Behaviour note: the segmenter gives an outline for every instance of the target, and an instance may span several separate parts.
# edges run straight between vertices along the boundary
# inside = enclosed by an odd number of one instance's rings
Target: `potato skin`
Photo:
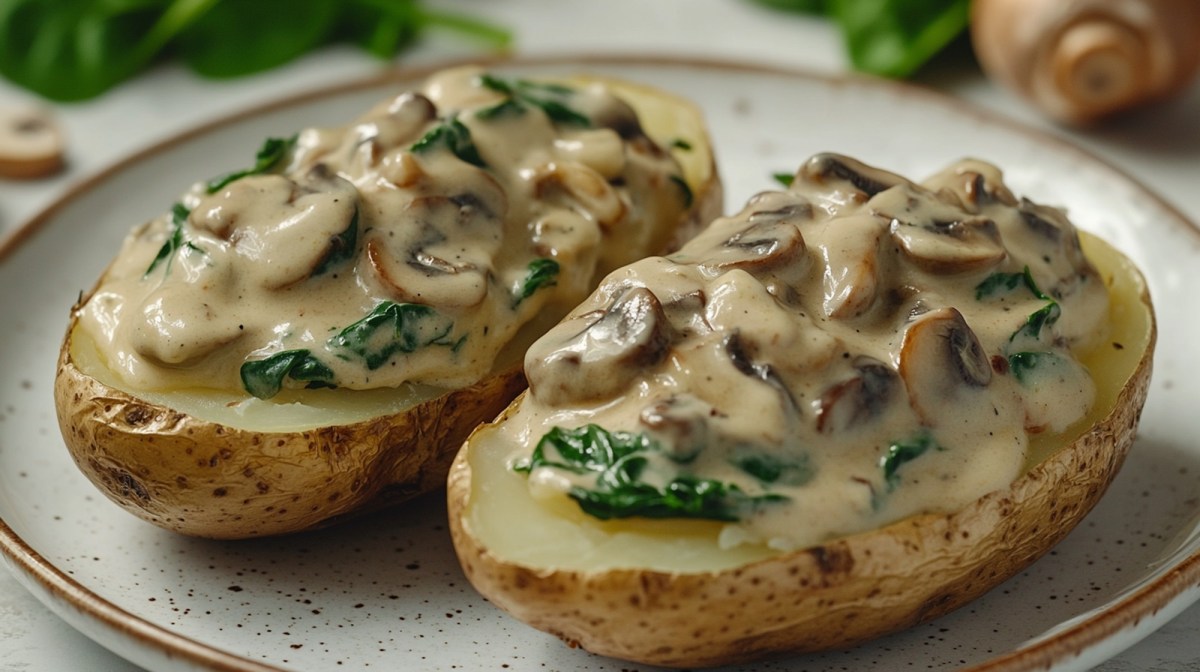
[[[469,529],[466,517],[472,478],[465,445],[451,469],[448,487],[449,518],[453,542],[468,579],[485,597],[524,622],[591,652],[642,663],[674,667],[699,667],[735,664],[779,655],[849,647],[948,613],[976,598],[1028,566],[1064,538],[1096,504],[1118,472],[1132,444],[1149,385],[1156,332],[1149,296],[1142,282],[1141,301],[1150,317],[1147,347],[1109,412],[1079,437],[1015,480],[1007,490],[990,493],[954,514],[926,514],[899,521],[878,530],[843,537],[820,545],[720,572],[682,573],[629,569],[587,572],[520,566],[493,555]]]
[[[110,499],[144,520],[185,535],[223,539],[235,539],[292,533],[320,527],[442,488],[455,453],[475,427],[496,417],[526,386],[519,365],[404,411],[352,424],[316,427],[300,432],[263,432],[244,430],[202,420],[106,385],[79,369],[71,358],[71,338],[76,326],[77,305],[67,327],[53,388],[60,431],[77,466]],[[697,134],[693,165],[698,177],[692,185],[693,204],[662,238],[675,248],[723,211],[723,187],[700,110],[691,103],[652,88],[627,82],[589,77],[580,81],[603,81],[624,92],[658,104],[692,123]]]
[[[60,428],[77,467],[112,500],[137,516],[168,529],[193,536],[232,539],[282,534],[318,527],[441,488],[454,452],[444,447],[459,445],[476,425],[493,417],[525,387],[524,377],[516,367],[475,384],[429,400],[403,412],[347,425],[324,426],[298,432],[254,432],[202,420],[109,387],[79,370],[70,359],[69,335],[60,353],[54,392]]]

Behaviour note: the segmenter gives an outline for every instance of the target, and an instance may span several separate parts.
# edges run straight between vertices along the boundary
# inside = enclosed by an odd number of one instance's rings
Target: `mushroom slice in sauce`
[[[862,195],[864,200],[898,185],[911,183],[902,177],[893,173],[869,166],[852,158],[832,153],[822,153],[811,157],[796,173],[796,180],[827,188],[830,182],[841,182],[849,184]]]
[[[1000,263],[1007,255],[997,224],[987,217],[966,213],[959,207],[939,199],[936,194],[920,187],[913,186],[887,192],[873,199],[870,205],[877,214],[891,219],[890,234],[906,258],[922,270],[936,274],[950,274],[979,270]]]
[[[639,415],[639,424],[647,428],[650,434],[660,439],[664,449],[677,462],[687,462],[693,459],[713,440],[710,419],[720,415],[716,408],[691,394],[679,394],[658,400],[642,409]]]
[[[661,305],[654,293],[643,287],[632,287],[622,294],[602,313],[587,313],[561,323],[532,345],[525,358],[525,371],[531,392],[538,401],[550,405],[563,405],[608,398],[625,388],[629,383],[665,358],[673,341],[673,332]],[[580,322],[586,322],[586,326],[579,331]]]
[[[906,386],[912,405],[923,420],[932,424],[946,408],[957,402],[962,394],[985,387],[992,381],[992,366],[977,337],[958,310],[949,306],[925,313],[910,325],[905,332],[899,355],[898,371]]]
[[[256,262],[245,265],[248,282],[270,289],[282,289],[302,281],[328,265],[340,251],[351,257],[357,234],[358,191],[349,183],[318,164],[297,182],[280,175],[251,176],[232,182],[221,190],[201,200],[189,216],[194,226],[227,240],[235,253]]]
[[[724,352],[737,370],[745,375],[759,380],[775,389],[786,403],[788,408],[799,414],[799,405],[791,391],[776,369],[769,363],[763,363],[755,362],[748,350],[747,345],[738,332],[735,331],[725,337],[723,344]]]
[[[816,404],[816,428],[819,433],[828,434],[852,430],[880,416],[892,400],[901,381],[893,369],[875,358],[859,354],[851,363],[853,373],[850,377],[834,384],[822,392]]]
[[[886,224],[880,218],[870,215],[856,215],[818,224],[809,230],[809,242],[822,263],[823,309],[826,316],[837,319],[848,319],[864,314],[874,303],[881,289],[881,274],[879,250]]]
[[[610,229],[627,214],[629,208],[603,176],[583,164],[571,161],[560,161],[544,165],[535,181],[535,196],[543,201],[554,203],[565,199],[577,204],[576,212],[597,222],[602,229]]]
[[[486,179],[476,181],[479,188],[452,195],[420,196],[408,202],[395,221],[377,222],[366,234],[366,257],[374,276],[388,293],[399,301],[456,308],[479,305],[488,292],[493,258],[500,248],[506,204],[504,193],[491,177],[482,171],[472,170]]]

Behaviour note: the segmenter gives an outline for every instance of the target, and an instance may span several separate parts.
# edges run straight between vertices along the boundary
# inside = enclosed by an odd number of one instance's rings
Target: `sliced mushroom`
[[[611,229],[628,214],[628,206],[603,176],[583,164],[571,161],[560,161],[547,164],[541,168],[535,180],[535,197],[553,204],[564,199],[576,212],[597,222],[603,231]]]
[[[561,323],[532,345],[525,358],[525,371],[532,394],[541,402],[551,406],[572,404],[608,398],[619,392],[647,369],[661,362],[670,350],[673,334],[660,302],[653,292],[643,287],[632,287],[618,297],[607,310],[599,314],[589,313]],[[580,330],[580,322],[587,324]]]
[[[776,390],[784,401],[789,409],[798,415],[800,408],[792,392],[773,365],[766,363],[759,363],[754,361],[745,341],[741,337],[736,331],[725,337],[723,344],[724,351],[735,368],[745,375],[759,380]]]
[[[394,299],[405,302],[452,307],[477,306],[487,295],[491,273],[492,257],[499,250],[503,223],[491,206],[474,194],[465,193],[454,196],[429,196],[413,199],[405,208],[399,222],[389,222],[368,232],[365,247],[368,264],[374,276]]]
[[[839,433],[851,430],[880,416],[894,397],[900,381],[896,372],[884,363],[869,356],[859,355],[852,362],[852,376],[829,387],[819,396],[815,414],[817,431],[823,434]]]
[[[797,179],[816,185],[827,185],[831,182],[845,182],[868,198],[898,185],[912,183],[900,176],[865,164],[846,156],[830,153],[822,153],[812,157],[797,171]]]
[[[12,107],[0,105],[0,178],[32,179],[48,176],[61,170],[64,164],[65,144],[59,127],[50,111],[43,108]]]
[[[937,274],[952,274],[980,270],[997,264],[1005,258],[1006,252],[994,221],[985,218],[969,217],[955,220],[936,220],[918,223],[911,223],[896,219],[891,222],[890,233],[908,259],[925,271]]]
[[[881,275],[879,252],[885,226],[880,218],[866,214],[837,218],[808,228],[808,242],[823,265],[822,278],[823,292],[822,307],[826,316],[836,319],[850,319],[863,314],[874,304],[880,291]]]
[[[776,279],[790,286],[798,286],[807,269],[806,243],[798,227],[790,220],[783,218],[776,219],[764,217],[727,237],[720,246],[708,252],[702,266],[713,278],[735,268],[743,270],[761,280]]]
[[[350,257],[357,237],[358,192],[352,184],[332,173],[322,164],[318,164],[297,180],[274,174],[250,176],[232,182],[218,192],[201,200],[188,217],[192,225],[230,243],[235,253],[248,261],[243,267],[247,282],[273,290],[283,289],[310,277],[339,254]]]
[[[691,394],[679,394],[658,400],[644,408],[639,415],[639,422],[654,436],[659,439],[665,451],[677,462],[686,462],[695,458],[713,440],[710,419],[721,415],[714,407]]]
[[[990,360],[976,336],[957,309],[946,306],[926,313],[912,323],[905,332],[899,356],[898,372],[906,385],[912,407],[924,421],[931,423],[963,394],[985,387],[990,383],[993,374]]]
[[[933,192],[947,189],[955,194],[959,203],[972,213],[977,214],[983,206],[997,204],[1010,207],[1018,205],[1016,198],[1003,182],[1002,172],[996,166],[980,160],[966,159],[952,165],[921,183]]]

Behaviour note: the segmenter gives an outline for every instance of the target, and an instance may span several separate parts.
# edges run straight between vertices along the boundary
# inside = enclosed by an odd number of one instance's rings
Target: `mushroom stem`
[[[1169,96],[1193,80],[1200,65],[1200,3],[1190,0],[976,0],[972,6],[971,30],[974,47],[983,69],[994,79],[1024,95],[1046,113],[1065,122],[1084,123]]]

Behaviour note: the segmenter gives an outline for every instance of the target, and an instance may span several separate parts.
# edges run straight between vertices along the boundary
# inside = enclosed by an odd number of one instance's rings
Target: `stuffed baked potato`
[[[475,430],[452,466],[448,490],[451,532],[465,575],[486,598],[523,621],[595,653],[651,664],[682,667],[722,665],[791,652],[847,647],[946,613],[1004,581],[1050,549],[1092,508],[1113,478],[1133,440],[1150,374],[1156,326],[1146,286],[1135,266],[1107,244],[1074,228],[1061,212],[1013,197],[996,168],[976,160],[959,163],[920,185],[837,155],[819,155],[801,167],[788,191],[759,194],[736,216],[718,220],[674,255],[640,261],[610,275],[587,301],[531,347],[525,364],[530,386],[496,422]]]
[[[668,246],[720,212],[721,188],[701,112],[688,102],[640,85],[588,77],[539,82],[503,79],[473,67],[437,73],[420,89],[385,101],[345,128],[314,128],[264,144],[253,167],[197,184],[166,214],[134,230],[97,285],[75,305],[59,359],[55,395],[61,430],[77,466],[112,500],[150,522],[185,534],[218,538],[253,537],[308,529],[443,486],[452,456],[472,428],[495,415],[525,386],[518,363],[528,343],[580,301],[611,269]]]

